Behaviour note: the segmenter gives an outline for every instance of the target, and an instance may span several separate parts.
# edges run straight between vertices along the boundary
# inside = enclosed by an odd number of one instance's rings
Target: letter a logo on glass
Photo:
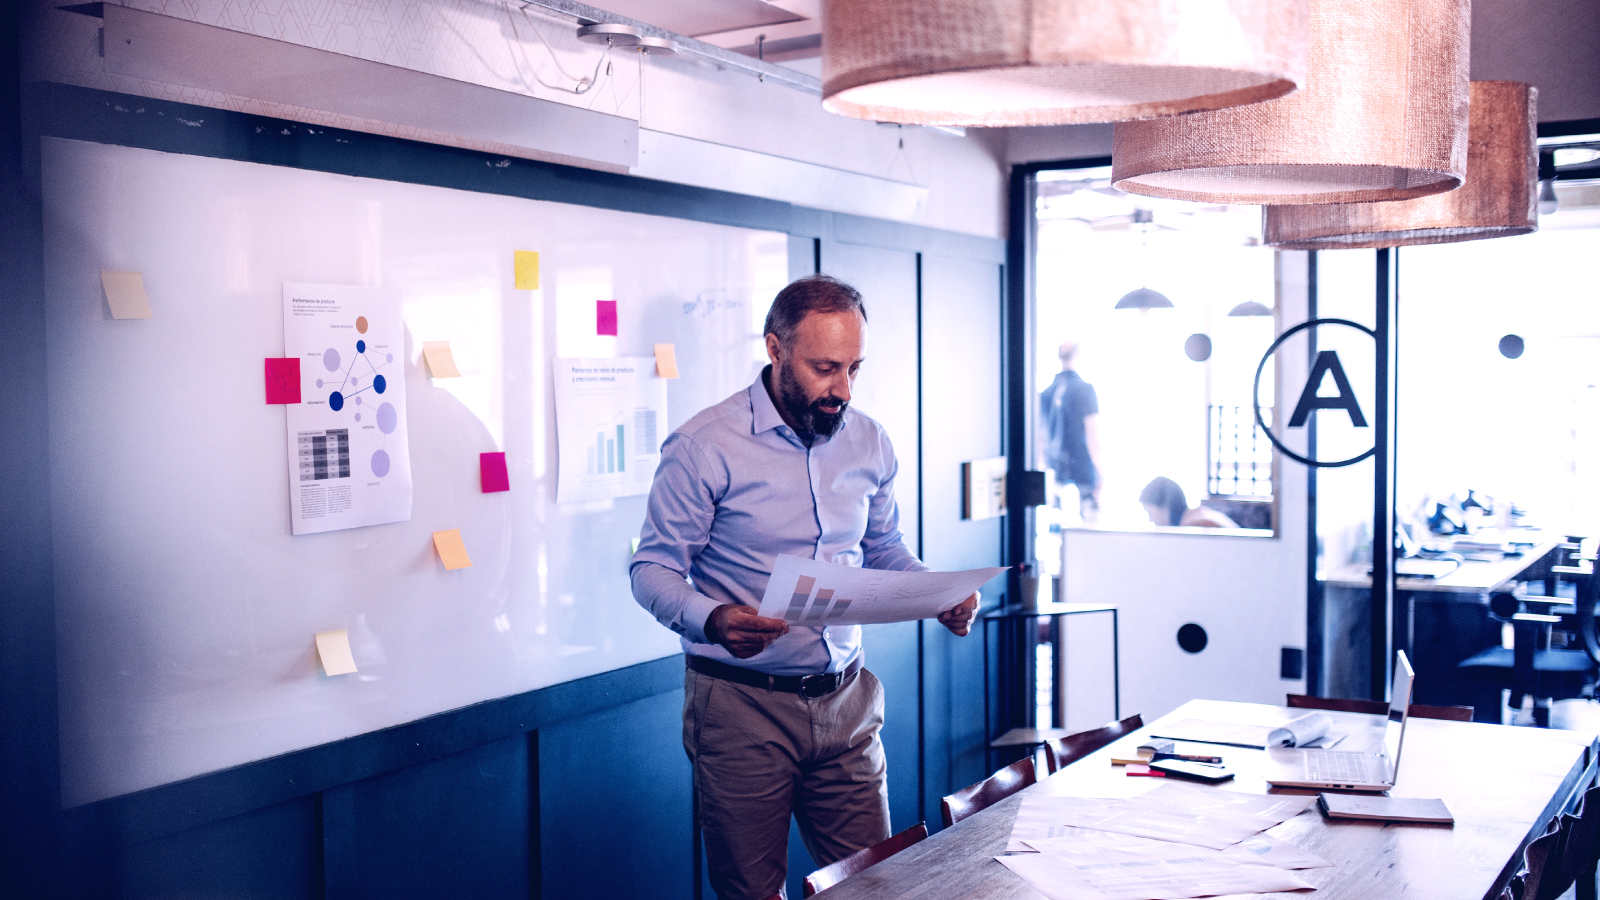
[[[1369,424],[1340,356],[1334,349],[1318,349],[1285,428],[1302,429],[1315,420],[1315,413],[1323,410],[1341,412],[1346,415],[1320,421],[1336,429],[1347,418],[1351,429],[1369,429]],[[1309,320],[1285,330],[1269,347],[1257,367],[1252,395],[1256,422],[1276,448],[1286,456],[1308,466],[1319,467],[1343,467],[1362,461],[1375,453],[1375,448],[1370,446],[1359,454],[1342,459],[1322,460],[1303,455],[1290,449],[1265,421],[1260,400],[1261,379],[1269,361],[1290,338],[1304,331],[1332,326],[1355,330],[1376,341],[1375,333],[1370,329],[1347,319],[1328,318]],[[1333,394],[1324,394],[1322,390],[1327,381],[1332,381]],[[1344,444],[1348,450],[1349,440],[1333,440],[1328,443]]]

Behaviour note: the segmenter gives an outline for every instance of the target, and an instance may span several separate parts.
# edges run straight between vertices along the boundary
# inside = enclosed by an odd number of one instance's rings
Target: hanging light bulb
[[[1309,36],[1309,0],[1209,0],[1203,3],[1160,0],[964,0],[822,0],[824,107],[836,113],[879,121],[929,125],[1011,126],[1110,121],[1224,108],[1283,96],[1304,84]]]
[[[1408,199],[1455,189],[1465,175],[1467,143],[1469,0],[1312,0],[1310,62],[1305,88],[1284,98],[1248,106],[1145,121],[1116,123],[1113,134],[1113,183],[1123,191],[1182,200],[1237,204],[1304,204]]]
[[[1466,182],[1454,191],[1406,201],[1299,206],[1269,206],[1264,210],[1263,230],[1267,244],[1278,248],[1299,250],[1388,247],[1452,242],[1518,235],[1537,231],[1535,181],[1538,168],[1536,90],[1525,83],[1498,81],[1472,81]]]
[[[1174,305],[1169,298],[1159,292],[1144,287],[1140,287],[1122,296],[1115,305],[1114,309],[1138,309],[1143,316],[1151,309],[1162,308],[1172,308]],[[1140,208],[1133,211],[1132,226],[1141,234],[1140,251],[1140,266],[1144,268],[1147,255],[1147,241],[1150,228],[1154,226],[1154,210]]]
[[[1539,182],[1539,187],[1537,203],[1537,212],[1539,216],[1551,215],[1560,209],[1560,201],[1554,189],[1555,179],[1551,178]]]
[[[1230,317],[1252,317],[1271,316],[1273,313],[1271,308],[1257,301],[1251,300],[1239,303],[1226,314]]]

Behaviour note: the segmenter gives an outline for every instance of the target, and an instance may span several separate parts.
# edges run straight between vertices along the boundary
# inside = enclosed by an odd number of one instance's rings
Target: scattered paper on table
[[[598,300],[596,304],[596,334],[603,336],[616,336],[618,332],[618,302],[614,300]]]
[[[1052,900],[1163,900],[1233,894],[1246,894],[1309,889],[1313,886],[1285,869],[1190,847],[1177,854],[1165,848],[1117,848],[1098,846],[1081,850],[996,857],[999,862]]]
[[[1025,842],[1029,848],[1037,852],[1056,854],[1100,848],[1144,848],[1150,852],[1178,857],[1197,853],[1194,845],[1170,842],[1115,833],[1075,828],[1073,834],[1043,838],[1034,838]],[[1223,849],[1219,855],[1228,858],[1238,858],[1245,861],[1266,863],[1284,869],[1300,869],[1332,867],[1332,863],[1307,852],[1284,840],[1265,834],[1260,834]]]
[[[891,623],[931,618],[954,607],[1005,569],[994,567],[955,572],[906,572],[859,568],[779,554],[759,609],[759,615],[799,624],[822,626]]]
[[[354,673],[357,669],[349,644],[346,628],[316,633],[315,642],[320,662],[325,674],[330,676]]]
[[[1006,849],[1009,852],[1030,852],[1034,841],[1072,836],[1093,838],[1108,833],[1061,823],[1058,813],[1063,806],[1083,803],[1093,807],[1097,804],[1108,804],[1115,801],[1090,798],[1067,798],[1037,793],[1024,793],[1022,798]]]
[[[538,252],[517,250],[514,254],[515,288],[519,290],[540,290],[540,260]]]
[[[302,400],[299,357],[289,357],[287,358],[264,358],[265,402],[270,405],[285,404],[299,404]]]
[[[1186,719],[1167,725],[1161,725],[1151,730],[1153,736],[1203,743],[1210,743],[1264,749],[1269,743],[1273,727],[1268,726],[1197,719]]]
[[[409,458],[403,323],[398,289],[287,283],[283,285],[285,354],[300,360],[301,403],[286,405],[292,531],[297,535],[410,520],[413,496]]]
[[[425,341],[423,345],[423,353],[429,370],[433,378],[449,378],[460,377],[460,373],[457,367],[448,341]]]
[[[675,379],[679,377],[679,373],[675,358],[675,345],[670,344],[654,344],[654,350],[656,361],[657,375],[662,378],[669,379]]]
[[[649,357],[618,358],[560,358],[553,360],[558,449],[557,502],[597,501],[648,493],[660,458],[660,449],[667,436],[667,387],[664,380],[653,376],[655,361]]]
[[[101,270],[102,286],[114,319],[148,319],[153,317],[143,282],[141,272],[117,272]]]
[[[481,491],[485,493],[509,491],[509,479],[505,456],[505,452],[489,452],[480,454],[480,473]]]
[[[1222,850],[1302,812],[1316,800],[1314,796],[1246,794],[1232,791],[1163,782],[1155,789],[1130,800],[1110,800],[1042,795],[1035,803],[1046,808],[1050,824],[1114,832]]]
[[[463,541],[459,529],[434,532],[432,536],[435,548],[446,570],[454,570],[472,566]]]

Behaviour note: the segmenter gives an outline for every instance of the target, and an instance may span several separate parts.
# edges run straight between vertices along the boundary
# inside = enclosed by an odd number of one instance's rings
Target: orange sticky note
[[[434,532],[432,536],[436,550],[446,570],[453,570],[472,566],[471,562],[463,542],[459,528],[450,530]]]
[[[515,287],[519,290],[540,290],[540,261],[538,252],[514,250]]]
[[[113,317],[117,319],[148,319],[153,317],[145,290],[140,272],[117,272],[101,270],[101,277],[103,289]]]
[[[654,351],[658,376],[667,379],[678,379],[679,374],[675,358],[675,348],[673,344],[654,344]]]
[[[423,355],[433,378],[445,378],[460,377],[460,373],[453,358],[453,354],[448,341],[425,341],[423,345]]]
[[[324,673],[330,676],[354,673],[357,669],[349,644],[347,629],[337,629],[315,634],[315,641],[319,657]]]

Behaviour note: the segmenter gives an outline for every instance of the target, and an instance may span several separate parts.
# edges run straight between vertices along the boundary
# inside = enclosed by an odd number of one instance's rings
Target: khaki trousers
[[[683,742],[691,763],[710,882],[720,900],[763,900],[781,891],[785,883],[790,814],[797,820],[803,841],[818,866],[825,866],[889,837],[885,758],[879,734],[884,718],[883,689],[877,678],[864,668],[833,693],[818,699],[752,687],[686,670]]]

